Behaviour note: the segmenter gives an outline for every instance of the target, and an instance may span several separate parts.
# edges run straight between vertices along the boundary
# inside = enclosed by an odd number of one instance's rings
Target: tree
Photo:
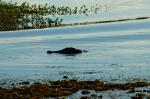
[[[33,4],[35,5],[30,5],[29,3],[25,2],[19,5],[20,4],[9,2],[5,2],[1,0],[0,1],[0,31],[7,30],[25,29],[32,28],[43,28],[47,27],[60,26],[63,20],[64,19],[57,18],[57,15],[69,15],[81,13],[79,14],[86,14],[87,16],[87,10],[88,10],[85,5],[83,6],[79,9],[77,7],[73,8],[65,6],[57,7],[53,5],[52,6],[48,6],[47,2],[45,5],[39,5]],[[53,17],[55,18],[54,20],[49,17]]]

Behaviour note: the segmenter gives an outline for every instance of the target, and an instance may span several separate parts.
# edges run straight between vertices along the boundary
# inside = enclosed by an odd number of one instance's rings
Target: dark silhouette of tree
[[[63,19],[57,18],[57,15],[66,15],[79,14],[83,14],[87,15],[87,12],[88,10],[85,5],[81,6],[80,8],[76,7],[73,8],[65,6],[58,7],[54,5],[50,6],[49,7],[47,3],[44,5],[36,5],[38,4],[30,5],[29,3],[25,2],[19,5],[20,4],[9,2],[5,2],[1,0],[0,1],[0,31],[12,30],[23,29],[37,28],[54,27],[61,26]],[[51,18],[52,17],[54,18]]]

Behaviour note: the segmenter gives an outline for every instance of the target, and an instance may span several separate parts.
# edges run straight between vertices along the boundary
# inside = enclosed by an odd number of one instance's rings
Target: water
[[[65,27],[46,29],[28,30],[18,31],[0,32],[0,78],[1,84],[4,82],[8,83],[11,82],[16,82],[20,80],[40,81],[51,80],[58,80],[63,79],[62,77],[66,75],[73,79],[82,80],[94,80],[96,79],[108,82],[118,82],[141,81],[150,81],[150,61],[149,63],[150,55],[150,18],[145,20],[139,20],[123,22],[108,23],[91,25],[80,26],[70,27]],[[67,56],[56,54],[47,55],[46,50],[58,50],[67,47],[73,47],[90,51],[76,56]]]

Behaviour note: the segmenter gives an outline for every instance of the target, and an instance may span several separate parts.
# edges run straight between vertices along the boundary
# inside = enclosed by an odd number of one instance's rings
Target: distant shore
[[[33,27],[22,29],[12,30],[8,30],[6,31],[11,31],[24,30],[37,29],[50,28],[55,28],[53,27],[57,28],[55,27],[61,27],[74,26],[84,25],[97,24],[108,23],[121,22],[127,21],[140,20],[149,19],[150,17],[137,17],[133,18],[124,18],[120,19],[108,20],[103,20],[97,21],[87,22],[77,23],[65,24],[61,24],[57,26],[49,27],[45,27],[41,28],[43,27],[39,28],[33,28]],[[1,31],[0,30],[0,32],[1,32]]]

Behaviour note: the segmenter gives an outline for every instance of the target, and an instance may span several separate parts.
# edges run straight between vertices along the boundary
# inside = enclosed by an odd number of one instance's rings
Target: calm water
[[[69,27],[48,29],[36,30],[15,31],[11,32],[0,32],[0,81],[1,83],[5,82],[23,80],[55,80],[62,79],[62,77],[66,75],[72,78],[80,80],[93,80],[97,79],[105,81],[114,82],[124,82],[140,80],[144,81],[146,80],[150,81],[150,60],[150,18],[145,20],[140,20],[123,22],[102,24],[89,25],[83,26]],[[48,55],[46,52],[48,50],[59,50],[65,47],[73,47],[90,51],[76,56],[65,56],[57,54]]]

